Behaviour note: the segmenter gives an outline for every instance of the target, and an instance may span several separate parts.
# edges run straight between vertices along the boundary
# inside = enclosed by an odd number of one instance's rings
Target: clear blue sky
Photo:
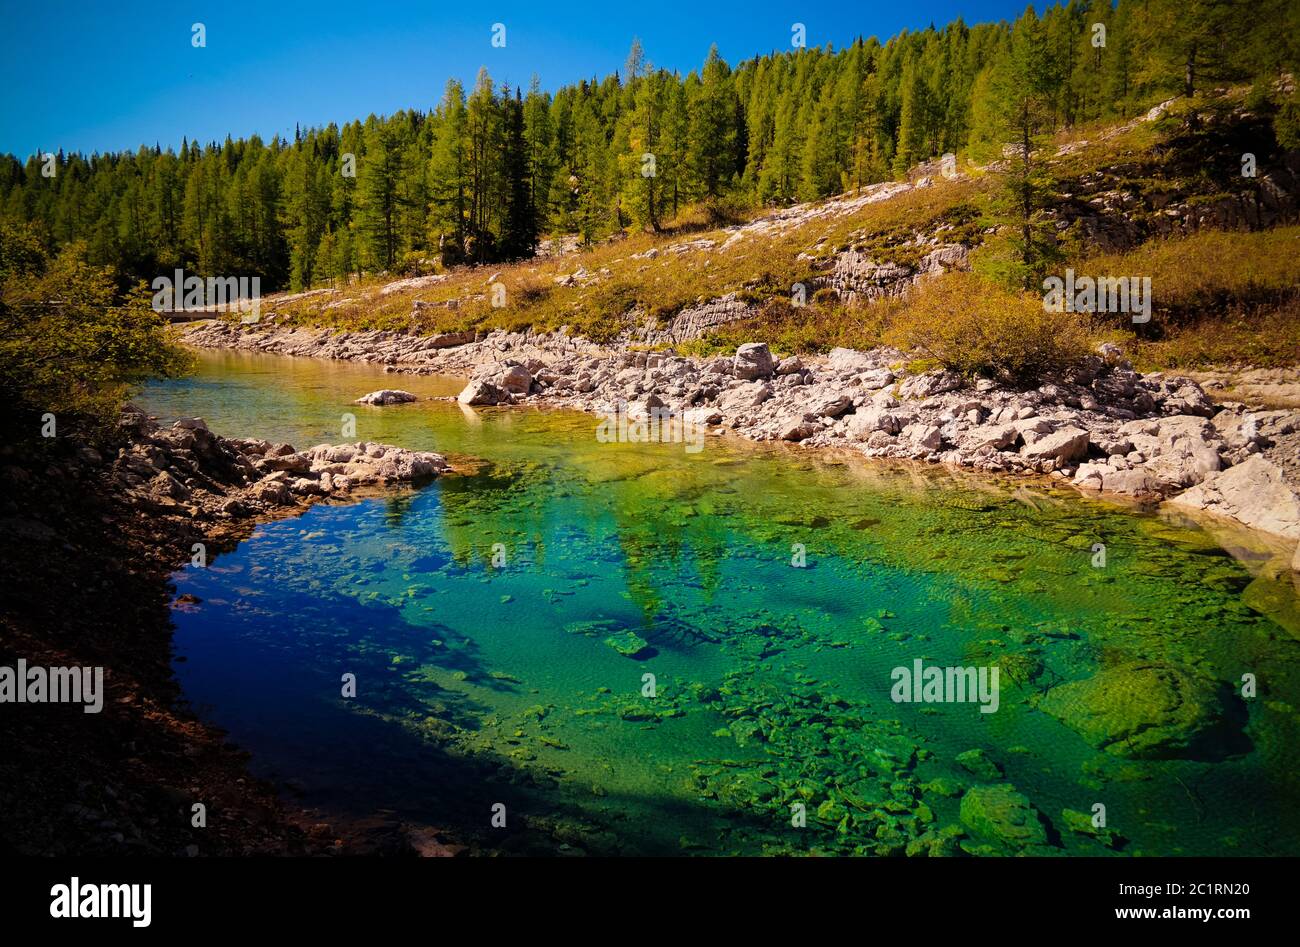
[[[790,46],[791,23],[805,23],[810,46],[832,42],[838,49],[859,35],[885,38],[901,30],[940,26],[959,16],[969,23],[1017,17],[1027,0],[954,0],[826,2],[618,0],[583,5],[557,0],[480,4],[472,0],[354,0],[340,4],[329,0],[174,0],[165,3],[124,0],[0,0],[0,150],[24,157],[38,151],[113,151],[147,145],[178,146],[183,136],[204,141],[257,134],[291,136],[296,121],[305,127],[435,105],[449,76],[471,83],[481,65],[495,78],[526,87],[535,72],[547,89],[621,68],[634,35],[640,38],[651,63],[684,72],[699,66],[714,41],[728,63]],[[491,28],[496,21],[506,24],[506,48],[491,47]],[[191,24],[206,24],[207,48],[191,46]]]

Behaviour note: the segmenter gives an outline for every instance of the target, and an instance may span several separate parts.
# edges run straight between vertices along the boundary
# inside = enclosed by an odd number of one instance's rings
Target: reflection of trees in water
[[[537,567],[545,564],[547,536],[570,549],[585,542],[594,561],[611,532],[619,545],[618,561],[628,577],[629,591],[649,621],[663,605],[659,589],[679,585],[684,562],[690,561],[707,597],[711,597],[721,584],[720,563],[727,553],[729,519],[687,508],[710,491],[710,483],[667,478],[655,467],[621,479],[601,479],[598,471],[592,480],[534,463],[487,464],[479,474],[449,478],[439,483],[444,533],[453,561],[466,567],[479,563],[490,569],[494,544],[503,543],[510,563],[529,550]]]
[[[385,498],[384,505],[385,510],[384,521],[386,526],[395,529],[402,526],[413,505],[416,495],[415,491],[404,491],[389,495]]]
[[[712,598],[720,584],[720,562],[727,554],[729,531],[723,518],[693,517],[683,521],[657,520],[645,512],[654,508],[650,498],[642,498],[646,509],[639,514],[621,503],[616,511],[617,534],[628,591],[649,624],[664,608],[665,591],[670,595],[692,577],[683,572],[693,564],[706,599]]]
[[[481,471],[472,475],[448,478],[440,482],[443,533],[453,561],[466,569],[477,563],[491,569],[494,544],[501,543],[505,548],[508,562],[513,562],[531,545],[537,564],[544,563],[547,507],[551,492],[547,470],[537,465],[524,463],[507,465],[486,464]]]
[[[739,543],[768,546],[775,562],[788,561],[792,544],[804,543],[810,563],[861,572],[864,582],[881,573],[926,574],[930,597],[946,611],[949,623],[976,628],[1030,628],[1050,613],[1076,614],[1077,631],[1113,639],[1116,630],[1094,620],[1098,613],[1129,614],[1139,621],[1176,603],[1186,605],[1161,619],[1180,633],[1142,643],[1152,659],[1178,650],[1176,639],[1194,640],[1198,612],[1241,586],[1242,566],[1201,552],[1195,536],[1182,543],[1170,542],[1168,527],[1153,532],[1152,520],[1061,496],[1044,486],[1041,504],[1024,504],[996,484],[973,485],[942,472],[888,471],[767,463],[761,456],[746,464],[718,466],[609,447],[568,452],[561,468],[530,462],[489,465],[478,475],[439,482],[447,541],[457,563],[490,565],[493,543],[503,543],[512,564],[531,551],[540,567],[548,540],[572,556],[607,557],[606,570],[621,567],[629,594],[649,625],[665,615],[684,589],[698,584],[706,601],[720,592],[723,561]],[[1090,564],[1092,541],[1105,536],[1115,569],[1094,572]],[[1238,574],[1206,585],[1210,566]],[[1137,587],[1121,581],[1117,568],[1141,582]],[[1139,577],[1124,565],[1125,557],[1141,566]],[[799,583],[804,575],[792,570],[788,582]]]

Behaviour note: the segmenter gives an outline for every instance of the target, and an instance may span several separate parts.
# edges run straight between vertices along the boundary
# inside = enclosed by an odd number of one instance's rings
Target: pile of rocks
[[[322,445],[299,452],[289,445],[251,439],[225,438],[212,433],[201,418],[183,418],[164,429],[134,409],[124,417],[131,437],[106,470],[129,503],[151,513],[178,515],[199,521],[250,517],[281,507],[306,505],[324,498],[345,496],[359,488],[420,481],[446,473],[451,467],[442,455],[373,443]]]
[[[459,400],[466,405],[514,404],[533,399],[588,411],[608,412],[625,403],[631,413],[657,412],[757,439],[854,449],[868,456],[930,461],[987,471],[1047,474],[1086,489],[1154,502],[1200,486],[1183,496],[1183,506],[1211,510],[1280,536],[1300,540],[1300,473],[1286,461],[1300,449],[1300,411],[1251,411],[1239,403],[1216,404],[1189,377],[1135,372],[1116,346],[1105,344],[1072,374],[1024,391],[984,378],[972,383],[943,370],[906,375],[902,353],[888,348],[864,352],[838,348],[822,359],[774,358],[765,343],[747,343],[732,356],[702,360],[655,352],[537,353],[528,358],[507,357],[478,366]],[[1270,488],[1252,493],[1234,483],[1243,475]],[[1231,503],[1220,500],[1220,487],[1230,490]]]

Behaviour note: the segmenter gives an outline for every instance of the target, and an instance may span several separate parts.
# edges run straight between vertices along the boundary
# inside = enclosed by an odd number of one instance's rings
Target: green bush
[[[143,284],[124,294],[118,291],[113,270],[87,264],[81,244],[70,244],[48,263],[34,260],[10,273],[0,289],[0,387],[10,395],[4,423],[10,437],[23,441],[39,435],[42,415],[54,414],[59,434],[76,430],[94,441],[111,429],[132,387],[151,377],[175,375],[189,369],[190,355],[171,340],[164,317],[152,310],[150,294]]]
[[[966,376],[983,376],[1023,385],[1035,385],[1045,376],[1069,370],[1090,351],[1086,328],[1075,314],[1046,312],[1040,295],[1011,293],[968,273],[950,273],[922,283],[905,298],[887,303],[890,309],[885,341],[907,352],[926,358]]]

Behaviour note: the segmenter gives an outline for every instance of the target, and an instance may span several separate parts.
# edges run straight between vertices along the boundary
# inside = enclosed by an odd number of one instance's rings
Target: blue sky
[[[485,64],[495,80],[526,86],[535,72],[547,89],[621,68],[634,35],[640,38],[651,63],[685,72],[698,67],[713,42],[729,63],[790,45],[791,23],[805,23],[809,45],[845,45],[858,35],[886,37],[901,30],[941,26],[960,15],[968,23],[1017,17],[1027,0],[925,0],[921,2],[821,2],[618,0],[594,5],[562,2],[486,3],[427,0],[417,2],[301,0],[133,2],[129,0],[0,0],[0,150],[24,157],[37,151],[113,151],[147,145],[178,146],[183,136],[202,141],[255,134],[291,136],[296,121],[304,127],[435,105],[448,76],[470,83]],[[200,21],[207,29],[206,49],[191,46],[191,26]],[[491,47],[492,24],[506,24],[506,48]]]

